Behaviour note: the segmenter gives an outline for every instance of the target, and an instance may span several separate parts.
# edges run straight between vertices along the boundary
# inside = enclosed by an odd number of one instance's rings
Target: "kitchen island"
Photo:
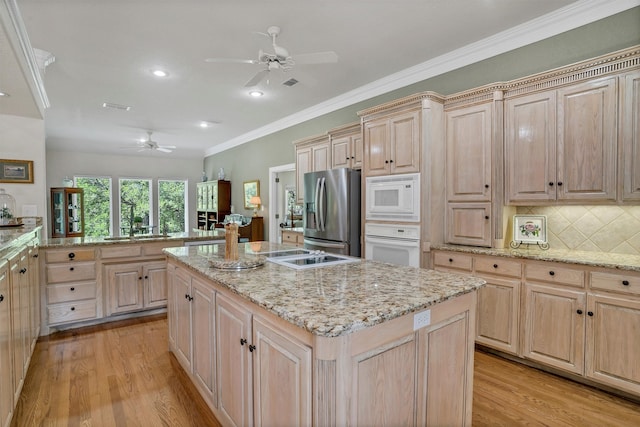
[[[473,277],[362,260],[356,262],[301,270],[288,268],[268,261],[254,269],[225,271],[213,268],[211,263],[224,257],[224,246],[167,248],[169,299],[168,311],[170,348],[218,419],[225,425],[471,425],[471,417],[476,291],[485,281]],[[240,244],[240,259],[252,261],[262,253],[295,247],[262,242]]]

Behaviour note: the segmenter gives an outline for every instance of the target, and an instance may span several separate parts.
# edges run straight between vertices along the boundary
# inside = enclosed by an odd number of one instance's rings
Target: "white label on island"
[[[414,325],[413,327],[414,331],[427,326],[430,325],[431,321],[431,315],[430,310],[425,310],[414,315]]]

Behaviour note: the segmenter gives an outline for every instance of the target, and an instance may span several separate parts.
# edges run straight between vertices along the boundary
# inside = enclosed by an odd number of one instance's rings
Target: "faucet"
[[[130,216],[129,233],[129,237],[133,237],[134,235],[133,223],[134,219],[134,209],[135,205],[133,202],[123,201],[122,202],[123,204],[131,206],[130,207]]]

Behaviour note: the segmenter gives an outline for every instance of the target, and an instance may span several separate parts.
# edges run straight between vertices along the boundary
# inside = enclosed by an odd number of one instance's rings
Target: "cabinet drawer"
[[[46,289],[47,297],[47,302],[51,304],[75,301],[89,299],[96,299],[96,282],[86,282],[82,283],[48,285]]]
[[[497,275],[520,278],[522,273],[522,265],[520,261],[509,260],[504,258],[482,257],[476,257],[474,263],[475,272]]]
[[[472,268],[472,256],[463,254],[446,252],[434,252],[434,266],[438,266],[442,267],[468,271],[471,272]]]
[[[550,264],[527,264],[525,267],[525,276],[526,280],[533,280],[540,281],[562,285],[572,286],[584,288],[585,284],[585,276],[583,270],[559,266],[556,264],[548,263]]]
[[[77,263],[72,263],[46,265],[47,283],[56,283],[80,281],[95,280],[96,276],[96,262]]]
[[[103,259],[108,258],[135,257],[142,255],[142,245],[137,245],[123,244],[121,245],[120,244],[101,248],[101,256]]]
[[[48,317],[48,323],[51,325],[90,319],[97,317],[97,305],[96,300],[88,300],[79,302],[51,305],[47,307]]]
[[[54,263],[74,261],[90,261],[95,259],[95,249],[69,249],[67,250],[47,250],[45,253],[45,259],[47,263]]]
[[[300,236],[300,242],[298,239],[299,236],[298,233],[284,232],[283,234],[282,232],[282,237],[283,243],[290,243],[294,244],[301,243],[302,241],[302,236]]]
[[[143,245],[143,248],[142,248],[144,255],[163,255],[163,249],[171,247],[182,246],[182,242],[178,242],[172,241],[173,242],[165,241],[164,242],[152,243]]]
[[[640,275],[597,272],[590,272],[590,278],[591,288],[609,291],[621,292],[640,295]]]

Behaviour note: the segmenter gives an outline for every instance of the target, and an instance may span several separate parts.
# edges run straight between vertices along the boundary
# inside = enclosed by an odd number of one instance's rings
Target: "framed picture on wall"
[[[545,215],[515,215],[513,218],[513,240],[520,243],[528,243],[543,244],[547,242],[547,219]]]
[[[252,197],[259,197],[260,193],[259,180],[253,181],[246,181],[243,183],[244,199],[244,209],[255,209],[256,205],[250,202]]]
[[[0,159],[0,183],[11,183],[15,184],[22,183],[34,183],[33,172],[33,161],[27,160],[20,160]]]

